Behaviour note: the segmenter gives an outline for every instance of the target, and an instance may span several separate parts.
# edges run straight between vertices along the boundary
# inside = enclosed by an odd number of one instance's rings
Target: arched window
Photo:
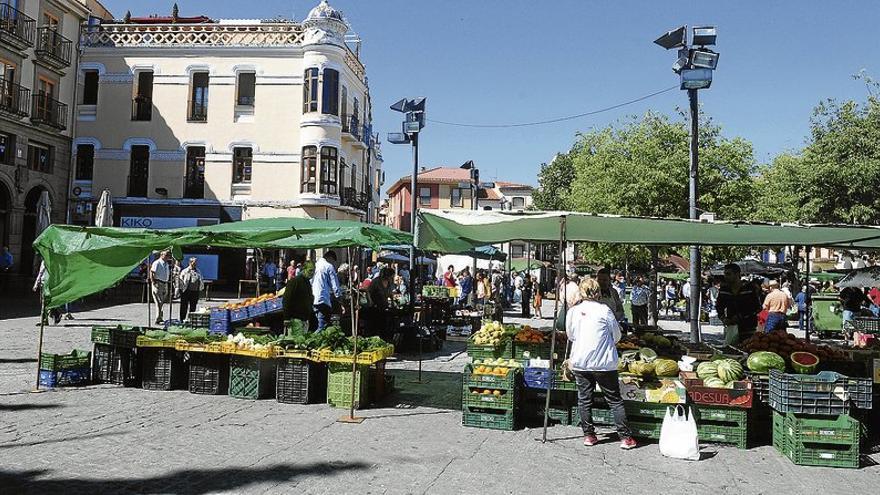
[[[318,96],[319,74],[319,68],[310,68],[305,70],[304,76],[303,93],[303,113],[314,112],[318,111]]]
[[[323,73],[322,100],[322,113],[335,115],[339,115],[339,72],[333,69],[324,69]]]
[[[321,148],[321,185],[320,189],[321,193],[334,195],[338,193],[338,181],[337,177],[338,153],[337,148],[326,146]]]
[[[301,173],[301,192],[306,193],[312,193],[316,192],[317,171],[317,146],[307,146],[302,148],[302,155],[301,164],[302,168]]]

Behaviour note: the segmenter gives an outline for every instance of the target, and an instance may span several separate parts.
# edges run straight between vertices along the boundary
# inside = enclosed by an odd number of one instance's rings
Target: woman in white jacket
[[[588,278],[582,281],[579,288],[582,301],[575,306],[569,309],[566,319],[566,332],[572,345],[569,365],[575,377],[578,388],[579,410],[584,437],[584,446],[592,446],[598,443],[592,418],[593,394],[597,384],[602,391],[606,401],[613,412],[616,428],[621,440],[621,449],[631,449],[637,446],[627,425],[626,416],[620,391],[617,368],[619,359],[616,346],[621,336],[621,330],[613,311],[606,305],[598,302],[601,296],[601,288],[596,280]]]

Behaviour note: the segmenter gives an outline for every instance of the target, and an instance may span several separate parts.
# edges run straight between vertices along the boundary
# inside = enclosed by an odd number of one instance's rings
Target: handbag
[[[661,454],[668,457],[689,460],[700,460],[698,432],[697,427],[691,408],[686,409],[681,404],[673,407],[668,407],[662,423],[659,444]]]

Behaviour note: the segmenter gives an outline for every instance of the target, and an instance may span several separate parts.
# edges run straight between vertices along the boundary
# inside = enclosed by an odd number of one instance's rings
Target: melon
[[[767,374],[771,369],[775,369],[785,372],[785,361],[780,355],[773,352],[763,351],[758,351],[749,355],[747,362],[748,369],[756,373]]]
[[[790,357],[792,366],[797,373],[806,374],[810,374],[814,373],[820,359],[814,354],[807,352],[793,352]]]
[[[629,365],[629,371],[637,375],[644,376],[653,374],[655,370],[654,364],[640,361],[636,361]]]
[[[701,379],[705,380],[705,379],[718,376],[718,366],[717,362],[707,361],[709,362],[703,362],[698,365],[696,369],[697,376]]]
[[[646,362],[650,362],[654,361],[657,357],[657,353],[653,350],[646,347],[642,347],[638,351],[640,359]]]
[[[743,378],[743,369],[741,364],[737,361],[733,359],[725,359],[716,362],[717,366],[716,367],[718,377],[725,382],[729,382],[739,380]]]
[[[659,359],[654,362],[654,370],[656,375],[660,377],[668,377],[677,376],[679,372],[679,368],[677,363],[670,359]]]
[[[710,377],[705,379],[704,379],[703,383],[705,387],[716,388],[726,388],[726,383],[718,377]]]

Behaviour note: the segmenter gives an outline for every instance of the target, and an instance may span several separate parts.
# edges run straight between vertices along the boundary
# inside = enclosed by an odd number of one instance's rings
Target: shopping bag
[[[697,426],[690,408],[686,411],[684,406],[678,405],[673,407],[668,407],[661,428],[659,444],[661,454],[668,457],[689,460],[700,460]]]
[[[739,338],[739,330],[738,325],[724,325],[724,338],[725,344],[730,345],[734,345],[738,344]]]

